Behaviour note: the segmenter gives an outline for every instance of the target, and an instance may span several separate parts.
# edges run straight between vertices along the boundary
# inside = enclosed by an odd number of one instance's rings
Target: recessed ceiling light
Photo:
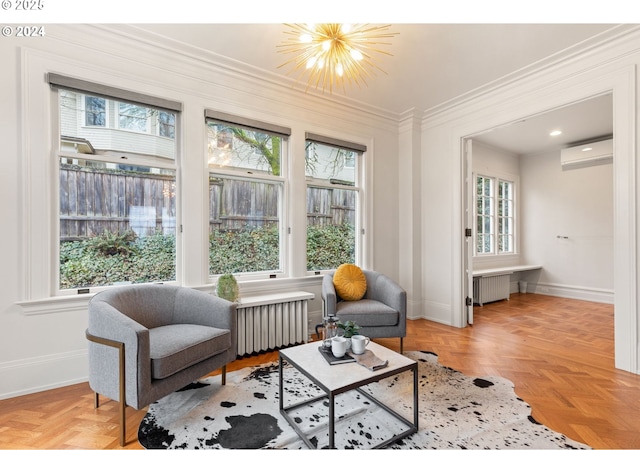
[[[557,130],[553,130],[555,131],[550,132],[550,136],[557,136],[563,133],[561,132],[563,131]]]

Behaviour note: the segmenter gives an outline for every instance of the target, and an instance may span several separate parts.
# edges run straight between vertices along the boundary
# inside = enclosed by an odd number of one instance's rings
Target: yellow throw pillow
[[[360,268],[353,264],[342,264],[337,269],[333,277],[333,282],[338,296],[344,300],[351,301],[360,300],[364,295],[367,289],[366,277]]]

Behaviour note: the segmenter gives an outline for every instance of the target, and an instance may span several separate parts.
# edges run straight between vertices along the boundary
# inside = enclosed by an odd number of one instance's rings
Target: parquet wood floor
[[[459,329],[424,320],[409,321],[405,350],[427,350],[437,353],[441,363],[469,375],[480,376],[492,375],[507,378],[514,383],[516,393],[532,406],[534,418],[555,430],[595,448],[640,448],[640,376],[614,369],[613,306],[609,305],[531,294],[512,294],[511,300],[491,303],[475,308],[475,325]],[[0,448],[119,448],[117,403],[104,398],[99,409],[93,409],[93,395],[86,382],[45,392],[0,401]],[[137,427],[146,412],[127,408],[127,448],[141,448],[137,441]],[[277,360],[277,351],[243,358],[230,365],[229,371],[251,365]],[[399,339],[378,339],[379,343],[399,351]]]

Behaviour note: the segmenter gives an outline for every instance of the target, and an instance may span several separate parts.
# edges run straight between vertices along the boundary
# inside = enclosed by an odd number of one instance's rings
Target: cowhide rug
[[[220,385],[220,376],[210,377],[167,396],[151,405],[139,428],[138,440],[146,448],[307,448],[280,413],[278,399],[278,369],[275,363],[228,373],[226,386]],[[419,362],[419,431],[395,444],[391,448],[532,448],[589,448],[538,423],[532,418],[530,406],[516,396],[511,381],[497,377],[473,378],[438,364],[436,354],[413,351],[404,355]],[[405,429],[401,423],[357,392],[357,390],[336,396],[336,447],[341,448],[370,448]],[[411,371],[371,384],[366,388],[374,396],[412,421],[413,394]],[[328,402],[323,400],[296,411],[295,422],[312,436],[311,441],[319,448],[328,446]],[[290,366],[285,366],[285,405],[322,394],[310,381]]]

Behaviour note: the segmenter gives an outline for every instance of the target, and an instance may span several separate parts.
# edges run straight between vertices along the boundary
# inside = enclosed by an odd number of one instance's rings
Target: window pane
[[[111,100],[61,89],[58,93],[59,101],[60,145],[59,170],[59,289],[70,289],[128,283],[171,281],[176,279],[175,229],[176,225],[176,171],[173,163],[176,152],[176,141],[149,134],[131,133],[117,127],[123,124],[119,121],[114,125],[105,119],[109,111],[125,112],[133,117],[147,121],[148,115],[159,115],[157,110]],[[121,164],[133,153],[137,154],[135,163]]]
[[[171,113],[160,111],[158,116],[159,128],[158,132],[160,136],[166,137],[170,138],[175,139],[175,123],[176,115],[173,113]]]
[[[493,237],[490,235],[485,235],[484,248],[484,252],[487,253],[492,253],[493,251]]]
[[[309,141],[306,142],[305,175],[314,179],[328,181],[334,184],[338,184],[354,186],[356,181],[356,163],[358,152],[353,151]]]
[[[135,131],[144,132],[148,132],[148,116],[149,118],[148,108],[136,105],[124,103],[119,103],[119,128]]]
[[[513,241],[514,228],[513,195],[513,183],[506,181],[499,181],[499,217],[500,224],[498,232],[498,239],[499,243],[498,252],[503,253],[514,252]]]
[[[491,199],[489,198],[484,198],[483,201],[483,214],[487,215],[491,215],[492,213]]]
[[[106,126],[106,100],[102,98],[90,96],[85,96],[85,124],[88,126]]]
[[[513,241],[513,236],[511,235],[501,235],[499,239],[499,247],[498,251],[503,253],[510,252],[512,251]]]
[[[502,181],[500,183],[500,190],[499,195],[501,198],[508,199],[512,199],[512,182]]]
[[[208,163],[210,168],[218,168],[239,169],[245,172],[249,170],[281,176],[281,169],[282,147],[284,138],[271,134],[214,122],[207,119],[208,145]]]
[[[359,195],[357,172],[361,154],[355,151],[306,140],[305,175],[308,181],[307,190],[307,271],[316,271],[332,269],[344,263],[356,263],[356,222],[358,213]]]
[[[133,154],[149,159],[150,165],[155,161],[166,163],[175,161],[176,152],[175,129],[175,113],[163,112],[158,110],[115,101],[66,90],[59,90],[59,115],[61,143],[60,152],[78,154],[78,153],[109,157],[127,157]],[[158,117],[162,114],[173,127],[173,133],[167,133],[162,139],[156,131],[152,134],[147,132],[148,116]],[[110,121],[106,119],[107,113],[119,115],[120,110],[126,114]],[[142,131],[140,133],[129,133],[130,130]]]
[[[213,275],[228,273],[242,273],[280,270],[279,203],[282,187],[281,183],[270,183],[253,180],[239,180],[211,175],[209,181],[210,238],[209,273]]]
[[[60,164],[60,289],[175,280],[175,229],[176,225],[175,180],[175,171],[171,170],[145,167],[118,167],[110,163],[62,157]]]
[[[491,188],[491,184],[492,180],[489,178],[484,178],[484,187],[483,194],[486,195],[490,195],[492,190]]]
[[[307,191],[307,271],[317,271],[335,268],[344,263],[350,263],[355,264],[355,226],[357,191],[344,189],[316,187],[308,186]]]

